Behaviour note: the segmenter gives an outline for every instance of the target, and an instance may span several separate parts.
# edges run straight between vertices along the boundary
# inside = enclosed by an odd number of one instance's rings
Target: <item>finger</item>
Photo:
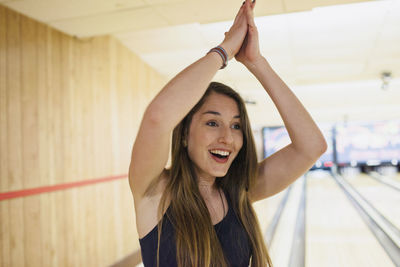
[[[247,13],[246,8],[243,8],[243,9],[238,15],[234,22],[234,24],[239,25],[246,24],[247,26]]]
[[[253,18],[251,18],[248,20],[248,24],[250,28],[255,28],[256,29],[257,28],[255,22]]]
[[[252,12],[255,6],[255,0],[251,1],[253,0],[246,0],[245,3],[246,3],[245,6],[245,10],[247,14],[250,10]]]
[[[243,11],[245,14],[246,17],[247,15],[248,10],[252,10],[252,0],[245,0],[244,5],[241,7],[243,7]]]
[[[252,8],[248,8],[246,9],[246,13],[247,23],[252,27],[256,27],[254,20],[254,13]]]
[[[244,5],[242,5],[237,14],[234,20],[234,23],[239,19],[244,12]]]
[[[248,35],[249,35],[249,39],[252,40],[258,40],[258,31],[256,27],[249,26]]]

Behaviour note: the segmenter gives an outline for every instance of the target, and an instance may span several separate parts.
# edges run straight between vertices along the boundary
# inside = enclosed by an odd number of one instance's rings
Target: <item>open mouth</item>
[[[217,161],[218,162],[223,163],[227,161],[231,153],[231,152],[219,150],[211,150],[209,151],[213,159]]]
[[[212,155],[222,159],[224,158],[228,158],[230,156],[224,156],[217,154],[212,153],[210,152]]]

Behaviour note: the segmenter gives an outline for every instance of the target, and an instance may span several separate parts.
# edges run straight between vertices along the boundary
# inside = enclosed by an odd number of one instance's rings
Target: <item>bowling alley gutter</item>
[[[283,211],[287,203],[288,199],[289,196],[292,189],[292,185],[290,185],[288,189],[286,191],[285,195],[281,201],[277,209],[271,222],[268,227],[264,238],[266,243],[270,246],[272,242],[279,222],[282,216]]]
[[[306,226],[305,217],[306,202],[307,182],[307,174],[303,178],[302,190],[296,221],[294,235],[292,244],[290,261],[288,267],[305,267],[305,246],[306,248],[305,239],[305,224]]]
[[[343,191],[372,232],[391,259],[396,266],[400,266],[400,231],[390,222],[377,210],[350,185],[343,177],[338,174],[333,173],[333,178],[342,189]]]
[[[291,266],[300,267],[305,266],[305,217],[306,195],[306,176],[302,176],[301,181],[302,179],[301,191],[297,211],[297,215],[294,224],[295,228],[293,232],[293,237],[290,250],[289,257],[288,267],[293,267]],[[286,189],[286,192],[279,204],[269,225],[264,236],[264,239],[268,247],[272,247],[272,245],[278,226],[281,221],[282,215],[284,218],[283,212],[286,208],[288,201],[289,197],[293,192],[293,184]]]
[[[383,176],[376,172],[370,172],[370,176],[374,179],[381,183],[382,183],[398,191],[400,191],[400,184],[391,180],[390,178]]]
[[[127,178],[128,176],[126,173],[121,175],[111,176],[81,181],[61,184],[46,186],[34,188],[8,192],[0,193],[0,201],[16,198],[24,197],[34,195],[46,193],[63,190],[80,187],[99,183],[108,182],[120,179]]]

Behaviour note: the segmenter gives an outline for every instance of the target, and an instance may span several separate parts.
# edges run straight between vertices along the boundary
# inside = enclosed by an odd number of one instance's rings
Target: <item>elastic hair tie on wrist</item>
[[[213,48],[206,54],[208,54],[212,52],[216,52],[220,55],[223,60],[223,64],[221,68],[219,69],[222,69],[226,67],[227,65],[228,60],[228,56],[226,52],[221,46],[218,46]]]

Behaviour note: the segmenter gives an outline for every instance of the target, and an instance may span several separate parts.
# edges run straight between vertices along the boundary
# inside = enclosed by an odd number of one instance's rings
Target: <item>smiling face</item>
[[[198,177],[206,178],[207,177],[220,177],[225,176],[228,171],[230,166],[242,147],[243,143],[243,134],[241,128],[241,124],[238,106],[235,100],[225,95],[212,92],[207,98],[202,106],[193,116],[189,129],[187,141],[188,147],[187,147],[189,156],[193,163]]]

